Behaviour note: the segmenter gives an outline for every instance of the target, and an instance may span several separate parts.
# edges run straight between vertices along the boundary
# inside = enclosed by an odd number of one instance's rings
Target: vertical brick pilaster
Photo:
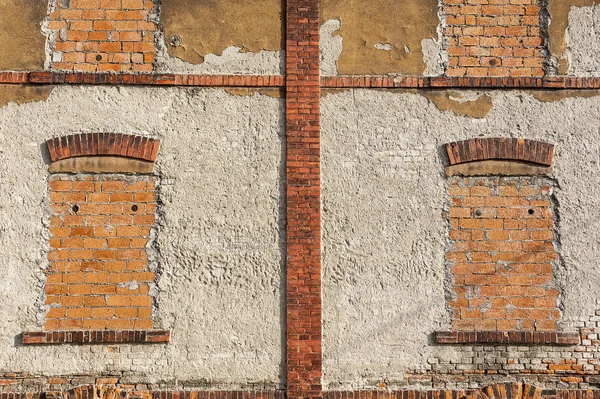
[[[287,325],[287,382],[288,398],[319,398],[323,396],[321,381],[322,374],[321,289],[320,198],[320,125],[319,48],[319,0],[287,0],[286,53],[287,82],[286,93],[287,165]]]

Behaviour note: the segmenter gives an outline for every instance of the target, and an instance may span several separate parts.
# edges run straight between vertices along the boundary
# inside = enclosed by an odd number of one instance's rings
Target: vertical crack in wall
[[[160,301],[160,279],[163,273],[161,252],[158,238],[164,223],[164,211],[161,196],[162,180],[160,175],[156,174],[153,176],[155,184],[155,198],[156,204],[155,221],[150,231],[150,237],[146,247],[148,259],[148,269],[154,273],[154,284],[150,287],[149,294],[153,299],[152,314],[152,318],[155,328],[162,326],[162,321],[159,315]]]
[[[551,49],[551,44],[550,39],[549,28],[551,21],[548,5],[548,0],[538,0],[540,7],[540,32],[544,42],[543,45],[543,49],[545,60],[543,64],[545,69],[546,75],[552,76],[558,74],[558,65],[553,59],[550,49]]]
[[[566,276],[567,270],[566,263],[563,255],[562,247],[561,222],[560,203],[556,194],[557,189],[559,192],[561,189],[558,179],[554,178],[548,178],[550,185],[550,198],[554,222],[553,229],[554,237],[553,244],[558,258],[552,263],[553,267],[553,281],[559,292],[557,304],[560,314],[560,320],[563,321],[563,316],[565,308],[565,284],[567,280]],[[562,327],[560,323],[558,328]]]
[[[46,57],[44,63],[44,69],[48,70],[52,68],[56,45],[57,35],[57,31],[53,30],[49,28],[52,13],[56,10],[58,0],[48,0],[47,14],[42,23],[41,30],[42,34],[46,37],[45,46],[45,51]]]

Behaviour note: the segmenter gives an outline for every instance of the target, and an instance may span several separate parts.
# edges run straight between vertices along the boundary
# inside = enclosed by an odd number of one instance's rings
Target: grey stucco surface
[[[384,381],[391,387],[402,385],[403,373],[427,369],[428,359],[460,359],[460,348],[433,346],[431,334],[436,330],[450,327],[444,299],[444,253],[448,231],[443,214],[446,204],[444,168],[440,147],[448,142],[482,136],[524,137],[556,143],[555,165],[556,193],[560,218],[560,250],[565,264],[555,269],[556,280],[563,289],[564,312],[562,328],[571,330],[593,315],[599,298],[600,272],[596,266],[600,250],[597,237],[600,227],[600,191],[598,187],[600,103],[597,98],[568,98],[553,102],[541,102],[528,93],[519,91],[478,93],[491,95],[494,106],[485,119],[473,119],[441,111],[419,94],[360,90],[326,95],[322,102],[322,109],[324,357],[324,385],[327,389],[372,387]]]
[[[54,88],[48,100],[19,106],[12,102],[0,109],[0,212],[3,222],[0,228],[0,272],[4,277],[0,285],[0,369],[15,372],[50,375],[68,375],[92,373],[115,373],[150,382],[170,381],[231,388],[246,386],[274,387],[280,385],[282,335],[281,302],[284,215],[281,194],[283,101],[258,94],[251,96],[233,96],[219,89],[173,89],[74,87]],[[39,328],[39,300],[43,291],[43,271],[47,265],[46,254],[47,186],[48,168],[42,157],[41,145],[47,138],[76,132],[112,132],[141,134],[160,138],[162,143],[155,171],[161,178],[156,248],[151,252],[158,265],[158,307],[155,313],[155,327],[172,330],[172,342],[167,345],[75,346],[26,347],[19,346],[18,333]]]
[[[570,67],[569,74],[576,76],[600,76],[600,58],[598,54],[600,51],[600,5],[580,7],[572,7],[569,13],[569,25],[567,31],[567,52],[569,59]]]

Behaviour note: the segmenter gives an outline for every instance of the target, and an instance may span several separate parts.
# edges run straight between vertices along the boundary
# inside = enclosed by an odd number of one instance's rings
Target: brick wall
[[[447,72],[447,76],[471,76],[475,77],[496,76],[528,77],[544,75],[544,40],[541,21],[541,2],[537,0],[444,0],[443,12],[446,18],[446,27],[445,34],[448,38],[449,66]]]
[[[58,0],[50,18],[49,29],[54,32],[55,42],[51,43],[52,50],[52,69],[82,71],[152,71],[155,51],[155,34],[158,26],[149,20],[149,14],[155,8],[154,0]]]
[[[90,176],[86,177],[52,176],[49,182],[50,206],[53,212],[50,222],[50,250],[48,257],[50,262],[45,289],[45,303],[49,308],[44,326],[45,330],[90,329],[95,330],[152,329],[152,314],[153,298],[149,292],[155,280],[154,272],[149,270],[147,248],[156,210],[155,179],[151,177],[108,177]]]
[[[456,177],[449,180],[449,193],[451,201],[449,215],[451,242],[446,257],[451,277],[453,281],[447,304],[452,311],[452,325],[454,330],[556,330],[560,314],[557,303],[559,292],[553,284],[553,264],[558,258],[555,248],[554,223],[554,213],[551,200],[552,182],[548,179],[536,177],[476,177],[468,178]]]

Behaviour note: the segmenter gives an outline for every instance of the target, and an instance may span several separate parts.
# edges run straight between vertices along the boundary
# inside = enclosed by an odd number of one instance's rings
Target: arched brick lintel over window
[[[154,139],[147,137],[114,133],[83,133],[53,138],[46,142],[52,163],[70,158],[81,157],[107,156],[124,157],[149,162],[155,162],[158,152],[160,144],[159,140]]]
[[[452,166],[467,163],[474,162],[494,160],[526,162],[550,167],[552,165],[554,150],[554,145],[549,143],[539,141],[520,138],[476,138],[472,139],[450,143],[445,145],[451,167]]]

